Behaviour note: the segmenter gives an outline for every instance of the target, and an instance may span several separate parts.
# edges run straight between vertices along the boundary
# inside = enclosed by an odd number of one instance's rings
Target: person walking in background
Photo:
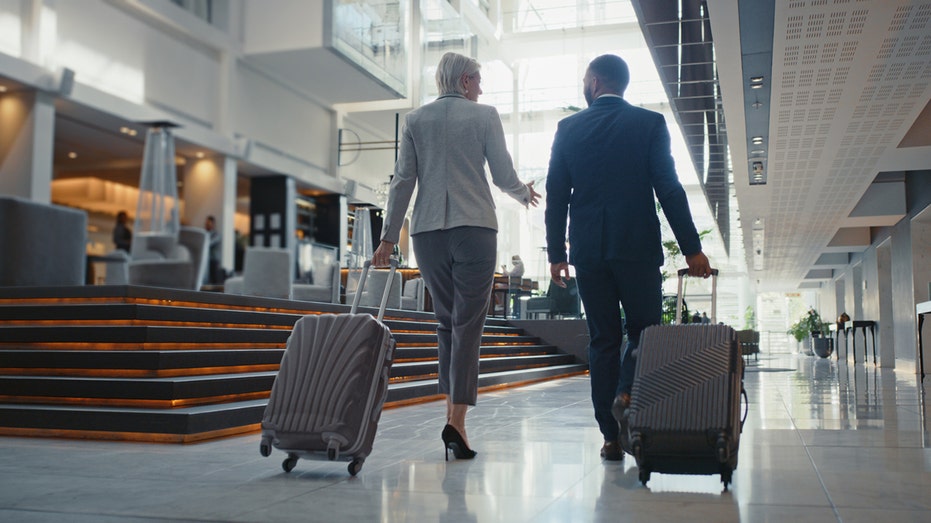
[[[209,257],[207,278],[209,284],[216,284],[223,283],[225,278],[221,266],[221,257],[222,239],[216,227],[216,221],[214,215],[208,215],[205,221],[205,228],[208,234]]]
[[[113,243],[115,244],[116,249],[125,251],[127,253],[131,253],[132,231],[128,226],[128,214],[124,211],[119,211],[116,218],[116,222],[112,234]]]
[[[640,334],[648,326],[662,322],[662,278],[660,270],[664,255],[654,197],[659,201],[693,276],[710,276],[710,267],[691,215],[685,191],[678,180],[670,148],[670,137],[663,115],[630,105],[622,97],[630,79],[626,62],[616,55],[602,55],[591,61],[583,78],[583,93],[589,107],[560,121],[553,143],[547,179],[545,219],[548,255],[552,280],[564,287],[570,264],[574,265],[580,294],[585,310],[590,337],[589,350],[592,401],[597,422],[605,440],[600,453],[605,460],[621,460],[623,455],[619,434],[626,432],[623,415],[628,406],[636,362],[633,352],[638,346]],[[629,344],[621,351],[623,336],[621,305],[625,315]],[[568,257],[567,252],[567,215],[568,219]]]
[[[524,184],[518,178],[507,150],[502,123],[495,108],[476,103],[481,91],[480,65],[476,60],[456,53],[446,53],[439,62],[436,79],[440,97],[406,115],[394,175],[391,181],[380,243],[373,256],[373,266],[386,266],[398,239],[414,188],[420,186],[414,205],[410,229],[414,251],[426,286],[432,296],[437,323],[439,371],[438,390],[446,396],[446,424],[442,432],[443,447],[459,459],[472,459],[476,454],[470,447],[466,435],[465,420],[468,406],[474,406],[477,399],[480,343],[496,264],[497,222],[494,203],[484,168],[487,161],[493,183],[501,190],[523,204],[536,206],[540,196],[533,188],[533,183]]]

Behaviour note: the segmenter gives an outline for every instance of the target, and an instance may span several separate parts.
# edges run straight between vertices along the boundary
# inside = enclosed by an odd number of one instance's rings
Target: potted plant
[[[805,318],[803,318],[791,325],[787,333],[791,335],[796,341],[799,347],[805,350],[799,352],[810,352],[810,346],[805,348],[804,343],[806,340],[810,340],[809,336],[809,332]]]
[[[833,339],[823,335],[828,331],[828,327],[816,310],[810,308],[806,314],[790,327],[788,333],[794,337],[798,343],[802,343],[806,353],[811,354],[813,349],[820,357],[828,357],[833,350]]]

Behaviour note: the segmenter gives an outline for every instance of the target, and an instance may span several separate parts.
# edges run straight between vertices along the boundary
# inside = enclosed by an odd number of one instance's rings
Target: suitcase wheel
[[[363,459],[354,459],[348,466],[348,471],[351,476],[356,476],[361,469],[363,465],[364,461]]]
[[[650,470],[646,469],[640,469],[639,472],[639,479],[643,486],[646,486],[648,482],[650,479],[651,474]]]
[[[264,457],[268,457],[271,453],[271,442],[270,438],[262,438],[260,445],[260,454]]]
[[[293,454],[289,454],[287,458],[282,462],[282,469],[287,473],[294,469],[299,458]]]

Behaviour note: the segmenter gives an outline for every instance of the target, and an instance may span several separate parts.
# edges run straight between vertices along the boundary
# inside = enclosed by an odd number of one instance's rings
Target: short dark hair
[[[619,94],[623,94],[629,84],[630,75],[628,66],[624,60],[617,55],[606,54],[593,59],[588,66],[590,71],[606,88]]]

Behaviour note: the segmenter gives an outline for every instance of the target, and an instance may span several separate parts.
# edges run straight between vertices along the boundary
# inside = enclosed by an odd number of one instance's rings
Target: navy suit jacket
[[[683,254],[690,255],[701,251],[701,243],[691,216],[685,191],[679,182],[671,153],[669,133],[663,115],[631,105],[619,97],[598,97],[590,107],[560,121],[553,144],[546,186],[546,223],[548,258],[551,263],[568,262],[577,266],[590,266],[605,261],[647,262],[662,266],[664,255],[654,195],[660,203]],[[568,259],[566,241],[567,215],[568,219]]]

